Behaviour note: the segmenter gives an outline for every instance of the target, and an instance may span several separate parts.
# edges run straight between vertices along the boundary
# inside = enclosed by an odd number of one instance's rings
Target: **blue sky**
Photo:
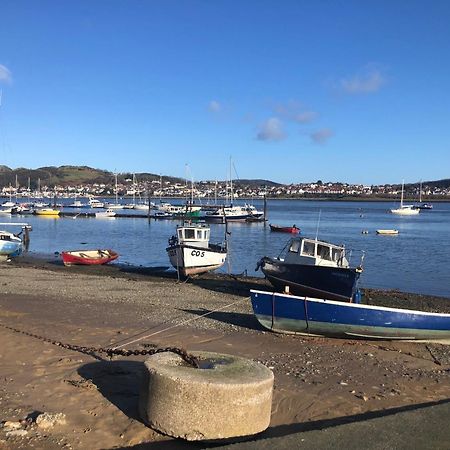
[[[3,94],[0,109],[0,164],[35,168],[47,165],[87,165],[108,170],[146,172],[184,176],[187,163],[194,179],[225,179],[231,154],[240,178],[264,178],[282,182],[341,181],[364,183],[393,183],[450,178],[450,1],[263,1],[242,1],[42,0],[38,1],[2,0],[0,7],[0,88]]]

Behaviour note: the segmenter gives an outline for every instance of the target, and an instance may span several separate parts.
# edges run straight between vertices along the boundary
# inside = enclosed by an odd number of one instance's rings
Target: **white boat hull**
[[[226,250],[213,249],[210,247],[200,247],[181,245],[175,245],[168,248],[167,249],[171,265],[184,276],[186,276],[203,273],[215,270],[221,267],[225,263],[226,257]]]
[[[393,214],[405,216],[409,216],[416,215],[420,213],[420,210],[418,209],[408,208],[402,207],[404,208],[392,209],[391,208],[391,213]]]

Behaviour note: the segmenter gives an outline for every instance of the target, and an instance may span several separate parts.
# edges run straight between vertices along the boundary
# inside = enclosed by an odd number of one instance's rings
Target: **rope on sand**
[[[180,323],[170,326],[166,328],[141,337],[136,339],[114,347],[111,347],[115,350],[123,347],[140,341],[145,339],[167,331],[186,324],[196,320],[200,319],[216,312],[221,311],[234,305],[245,300],[250,300],[250,296],[245,298],[242,298],[236,301],[217,309],[215,309],[199,316],[194,317],[186,320]]]

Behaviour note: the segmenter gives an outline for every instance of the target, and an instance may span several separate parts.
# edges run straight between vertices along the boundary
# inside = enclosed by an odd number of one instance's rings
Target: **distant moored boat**
[[[281,232],[297,234],[300,233],[300,228],[296,227],[296,225],[291,226],[293,227],[288,227],[271,224],[269,224],[271,231],[277,232]]]

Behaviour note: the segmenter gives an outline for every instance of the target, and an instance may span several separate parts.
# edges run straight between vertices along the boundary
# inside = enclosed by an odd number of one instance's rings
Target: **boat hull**
[[[392,214],[404,216],[412,216],[417,215],[420,213],[420,209],[408,208],[402,207],[404,208],[392,209],[390,210]]]
[[[12,257],[20,255],[22,251],[22,243],[20,240],[16,241],[15,240],[11,241],[7,240],[0,240],[0,256],[7,257]]]
[[[206,222],[220,223],[231,222],[245,222],[246,220],[249,216],[248,214],[236,215],[222,215],[212,214],[208,215],[208,214],[204,216],[204,218]]]
[[[60,212],[59,210],[51,209],[43,209],[41,210],[35,210],[34,213],[35,215],[42,216],[59,216]]]
[[[289,291],[295,295],[303,295],[341,301],[351,301],[357,290],[357,282],[361,273],[353,268],[344,268],[323,266],[296,264],[288,264],[274,258],[264,257],[258,263],[265,276],[276,289],[280,291],[284,291],[286,286],[289,286]]]
[[[199,247],[191,245],[177,244],[166,248],[170,261],[173,267],[183,276],[187,276],[204,273],[215,270],[222,267],[225,262],[227,253],[225,249],[219,246],[211,245],[208,247]]]
[[[282,232],[287,233],[296,234],[300,233],[300,229],[296,227],[283,227],[275,225],[269,224],[271,231],[276,232]]]
[[[429,313],[420,311],[391,308],[351,303],[345,303],[328,300],[251,290],[251,296],[252,306],[256,317],[263,327],[276,332],[328,336],[335,337],[398,340],[441,340],[450,338],[450,314]]]
[[[65,266],[78,265],[101,265],[106,264],[118,258],[119,254],[111,250],[80,250],[78,251],[67,251],[61,253],[62,259]]]
[[[378,229],[380,230],[376,230],[376,234],[383,235],[398,235],[399,233],[399,231],[394,229]]]

